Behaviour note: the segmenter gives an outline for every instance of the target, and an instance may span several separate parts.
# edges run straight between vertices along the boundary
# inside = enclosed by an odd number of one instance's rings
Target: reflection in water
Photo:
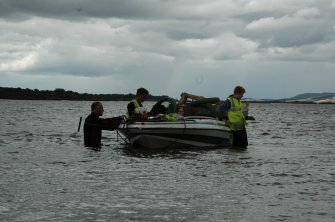
[[[97,152],[101,151],[101,147],[90,147],[84,146],[89,150]]]
[[[201,155],[207,152],[224,150],[223,151],[226,153],[243,153],[247,152],[247,148],[233,147],[223,146],[225,147],[202,147],[204,148],[198,147],[192,147],[188,146],[182,147],[178,147],[178,149],[168,148],[151,148],[153,149],[142,147],[132,147],[132,146],[128,144],[124,144],[118,148],[123,151],[121,152],[128,156],[142,158],[193,158],[198,155]]]
[[[169,148],[161,149],[152,149],[146,148],[140,147],[142,148],[127,146],[123,147],[125,148],[121,148],[124,155],[132,157],[145,158],[165,158],[169,159],[188,158],[193,158],[198,155],[201,155],[202,152],[208,151],[208,149],[199,149],[195,150],[194,148],[185,148],[173,149]]]

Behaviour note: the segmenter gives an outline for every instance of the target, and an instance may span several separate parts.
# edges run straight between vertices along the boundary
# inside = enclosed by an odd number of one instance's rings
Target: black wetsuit
[[[118,126],[122,120],[122,118],[118,117],[104,119],[99,117],[96,113],[92,113],[85,119],[84,128],[84,142],[85,146],[94,147],[101,147],[101,140],[102,130],[115,130]]]

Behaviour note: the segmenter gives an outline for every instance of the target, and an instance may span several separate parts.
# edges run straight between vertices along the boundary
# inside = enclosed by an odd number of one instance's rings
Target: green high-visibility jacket
[[[140,105],[136,99],[134,99],[130,101],[130,103],[134,103],[135,107],[136,108],[140,107]],[[127,120],[129,117],[129,113],[127,108],[126,115]]]
[[[244,115],[242,111],[242,105],[241,101],[233,97],[229,97],[228,99],[230,102],[230,108],[228,111],[229,126],[232,131],[237,131],[241,130],[245,128],[246,123]]]

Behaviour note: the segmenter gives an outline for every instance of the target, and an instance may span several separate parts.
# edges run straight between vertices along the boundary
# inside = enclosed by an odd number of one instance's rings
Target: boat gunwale
[[[169,124],[174,125],[181,124],[185,125],[186,124],[193,124],[206,125],[204,124],[223,127],[230,127],[224,123],[225,122],[220,121],[215,118],[204,116],[205,117],[199,116],[193,116],[191,117],[186,117],[182,119],[175,121],[158,119],[140,120],[128,120],[123,123],[123,125],[147,125],[147,126],[160,124],[165,125]]]

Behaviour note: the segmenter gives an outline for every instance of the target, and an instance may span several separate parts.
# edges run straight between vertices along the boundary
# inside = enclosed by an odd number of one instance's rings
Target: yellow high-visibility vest
[[[242,111],[242,105],[241,101],[233,97],[229,97],[228,100],[229,100],[231,105],[229,110],[228,111],[229,126],[232,131],[236,131],[244,129],[246,124],[244,115]]]
[[[140,105],[136,99],[134,99],[130,101],[130,103],[134,103],[135,107],[135,109],[139,107],[140,107]],[[126,115],[127,120],[129,117],[128,109],[127,108]]]

